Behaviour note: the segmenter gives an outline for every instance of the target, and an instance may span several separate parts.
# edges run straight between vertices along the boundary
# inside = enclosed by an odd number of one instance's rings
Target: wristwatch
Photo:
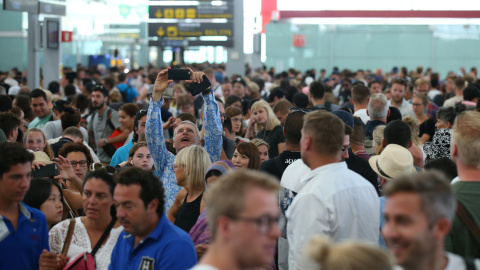
[[[107,143],[108,145],[107,140],[105,137],[104,140],[103,140],[106,145]]]

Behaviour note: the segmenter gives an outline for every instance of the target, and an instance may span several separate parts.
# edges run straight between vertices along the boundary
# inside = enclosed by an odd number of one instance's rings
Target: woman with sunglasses
[[[97,245],[103,234],[109,235],[105,241],[99,244],[99,248],[95,255],[96,269],[108,269],[110,262],[111,254],[116,243],[117,239],[123,228],[116,220],[116,214],[113,197],[113,192],[116,185],[112,175],[103,169],[99,169],[88,174],[83,184],[83,189],[82,198],[86,216],[66,220],[54,226],[49,233],[50,252],[60,255],[65,244],[65,240],[68,232],[70,223],[74,220],[73,233],[66,255],[71,261],[85,252],[91,252],[93,247]],[[41,266],[42,260],[39,261]]]
[[[177,185],[183,187],[177,195],[174,203],[168,212],[167,216],[170,221],[188,233],[192,227],[196,222],[198,217],[205,207],[205,204],[202,199],[205,188],[204,178],[207,170],[211,163],[210,158],[205,149],[197,145],[193,145],[183,149],[178,153],[172,166],[176,177]]]

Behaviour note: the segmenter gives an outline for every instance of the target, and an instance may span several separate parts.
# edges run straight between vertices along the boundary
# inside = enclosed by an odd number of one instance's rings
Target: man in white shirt
[[[419,174],[407,175],[388,182],[384,189],[384,193],[387,199],[383,214],[385,221],[382,232],[388,246],[396,258],[397,263],[405,270],[469,270],[473,263],[480,270],[480,260],[468,261],[457,255],[443,251],[444,239],[451,228],[451,221],[454,215],[456,207],[455,198],[448,180],[442,175],[430,172],[424,172]]]
[[[207,220],[211,234],[212,242],[208,250],[197,265],[191,270],[225,270],[272,266],[274,258],[276,243],[280,233],[278,224],[280,216],[280,211],[278,207],[278,195],[279,185],[277,180],[267,174],[249,170],[236,170],[221,177],[208,190],[206,196],[206,203],[208,211]]]
[[[316,111],[305,115],[304,124],[302,131],[301,146],[302,159],[312,171],[304,176],[301,181],[304,186],[296,196],[286,214],[288,219],[287,236],[289,243],[289,269],[296,269],[298,259],[303,248],[312,235],[319,234],[328,236],[335,242],[350,239],[358,239],[373,243],[378,243],[379,214],[379,203],[377,194],[373,186],[365,179],[353,171],[349,170],[345,162],[340,162],[348,148],[343,145],[348,138],[345,134],[345,124],[339,117],[324,111]]]
[[[350,100],[354,107],[354,112],[353,116],[355,116],[360,117],[363,123],[366,124],[370,119],[369,115],[367,113],[367,109],[371,94],[371,93],[369,88],[362,84],[356,84],[352,89],[352,96]]]
[[[388,105],[391,106],[396,107],[401,112],[402,116],[403,117],[409,115],[415,117],[416,117],[413,111],[412,105],[405,100],[405,97],[407,82],[405,79],[394,79],[392,82],[391,87],[391,91],[392,97],[390,101],[389,99]]]

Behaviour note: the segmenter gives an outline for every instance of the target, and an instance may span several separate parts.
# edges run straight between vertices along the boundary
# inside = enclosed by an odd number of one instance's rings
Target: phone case
[[[200,83],[191,83],[187,85],[187,90],[194,96],[195,96],[211,87],[211,84],[209,80],[206,75],[203,75],[202,77],[203,81]]]
[[[190,80],[191,76],[190,71],[186,69],[172,69],[168,70],[168,79],[171,80]]]
[[[58,175],[58,169],[56,164],[48,164],[44,166],[39,167],[41,168],[39,169],[33,170],[32,173],[33,178],[34,178],[52,177]]]

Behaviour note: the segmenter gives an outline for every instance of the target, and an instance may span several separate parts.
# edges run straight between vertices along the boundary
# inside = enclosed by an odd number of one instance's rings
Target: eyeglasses
[[[70,165],[71,164],[74,169],[79,163],[80,167],[87,167],[88,163],[88,161],[84,160],[82,160],[78,162],[74,161],[70,161]]]
[[[226,118],[229,116],[225,113],[220,113],[220,116]]]
[[[307,112],[303,109],[296,107],[291,107],[289,110],[288,114],[299,111],[304,113],[307,114]]]
[[[174,170],[179,167],[182,166],[186,166],[183,164],[173,164],[172,166],[171,164],[171,169]]]
[[[113,174],[117,172],[116,168],[111,166],[106,166],[100,163],[92,163],[90,170],[94,171],[98,170],[103,169],[108,173]]]
[[[239,221],[255,223],[258,228],[260,234],[265,235],[269,233],[271,231],[272,225],[277,225],[278,230],[279,229],[283,228],[285,223],[285,219],[284,217],[280,215],[275,217],[268,215],[263,215],[257,218],[246,217],[234,216],[230,217],[231,219],[235,221]]]

